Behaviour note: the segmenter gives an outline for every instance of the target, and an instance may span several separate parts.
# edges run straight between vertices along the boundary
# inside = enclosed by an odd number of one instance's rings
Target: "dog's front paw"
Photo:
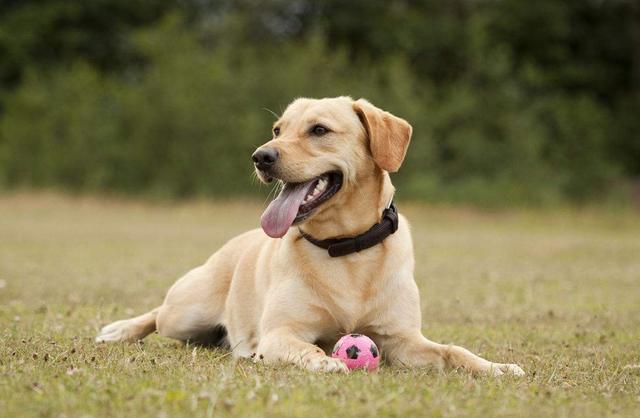
[[[306,353],[286,356],[277,356],[269,355],[269,353],[253,353],[250,357],[254,362],[259,363],[273,364],[278,363],[294,363],[300,367],[311,371],[332,373],[330,372],[341,372],[345,373],[350,371],[341,360],[335,358],[329,357],[324,354],[319,354],[315,350]]]
[[[516,364],[508,364],[492,363],[490,367],[489,374],[493,376],[511,375],[516,376],[523,376],[526,374],[522,368]]]
[[[339,359],[333,358],[326,356],[318,356],[310,358],[305,362],[305,366],[308,370],[322,372],[337,372],[346,373],[350,371],[345,364]]]

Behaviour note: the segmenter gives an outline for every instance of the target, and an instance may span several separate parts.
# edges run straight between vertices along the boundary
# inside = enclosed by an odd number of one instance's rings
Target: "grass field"
[[[287,367],[270,367],[245,361],[234,362],[227,352],[190,347],[153,335],[140,344],[97,345],[92,341],[99,327],[111,321],[144,312],[160,303],[168,286],[182,273],[206,259],[212,252],[232,236],[257,225],[262,204],[249,202],[223,203],[156,204],[46,195],[12,195],[0,197],[0,416],[93,416],[97,417],[196,416],[322,416],[539,417],[638,416],[640,409],[640,218],[639,214],[564,210],[485,212],[456,208],[432,208],[399,202],[399,208],[412,221],[417,264],[416,277],[422,296],[425,334],[436,341],[458,343],[494,361],[519,363],[528,374],[523,378],[486,378],[455,371],[412,370],[385,366],[377,373],[354,372],[348,375],[318,375]]]

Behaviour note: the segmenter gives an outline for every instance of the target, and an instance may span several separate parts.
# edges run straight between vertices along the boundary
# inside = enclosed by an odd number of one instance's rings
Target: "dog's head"
[[[273,127],[273,139],[258,148],[252,156],[258,177],[266,183],[276,179],[283,183],[282,191],[263,214],[261,222],[263,230],[270,236],[276,238],[284,236],[290,226],[309,220],[331,207],[341,204],[346,196],[358,192],[358,184],[377,173],[398,171],[405,156],[413,128],[406,121],[380,109],[363,99],[355,101],[348,97],[320,99],[298,99],[291,103]]]

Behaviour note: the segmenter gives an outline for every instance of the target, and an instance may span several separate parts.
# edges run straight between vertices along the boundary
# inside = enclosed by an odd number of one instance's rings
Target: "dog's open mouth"
[[[261,220],[261,225],[265,233],[273,238],[279,238],[285,235],[290,226],[303,220],[310,216],[315,209],[327,201],[339,191],[342,185],[342,173],[333,171],[307,181],[298,183],[286,183],[277,198],[273,200],[263,214]]]

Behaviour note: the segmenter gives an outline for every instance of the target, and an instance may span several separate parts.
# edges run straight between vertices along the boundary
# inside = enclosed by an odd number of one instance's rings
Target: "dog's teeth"
[[[308,203],[315,198],[325,191],[328,183],[326,179],[320,179],[314,188],[305,198],[302,203],[304,204]]]

